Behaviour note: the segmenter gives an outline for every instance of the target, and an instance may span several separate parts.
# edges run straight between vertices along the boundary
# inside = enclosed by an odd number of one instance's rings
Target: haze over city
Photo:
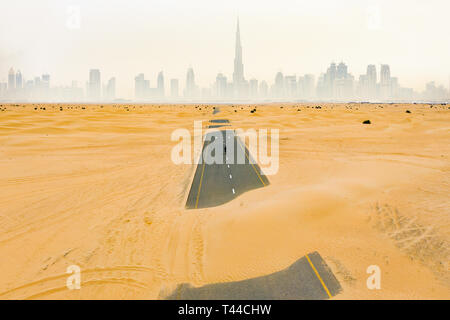
[[[146,315],[159,314],[186,319],[239,317],[285,319],[306,310],[311,300],[450,300],[450,73],[449,0],[126,0],[0,0],[0,258],[0,300],[177,300],[172,302],[143,304]],[[398,304],[404,318],[418,309],[421,303]],[[389,315],[396,302],[371,308]],[[331,304],[322,311],[336,315]]]
[[[376,65],[377,81],[381,80],[381,65],[389,65],[391,74],[401,87],[423,92],[431,81],[448,90],[450,66],[450,45],[446,20],[450,5],[445,1],[355,1],[248,1],[241,3],[234,1],[223,3],[215,1],[191,1],[184,3],[172,1],[130,1],[126,3],[118,1],[57,1],[35,1],[2,2],[0,65],[0,82],[6,83],[10,69],[19,70],[25,81],[46,74],[51,75],[51,86],[70,87],[75,80],[76,86],[86,92],[90,69],[98,69],[101,73],[101,86],[108,86],[108,79],[115,78],[115,98],[136,99],[135,77],[143,73],[151,88],[157,87],[157,76],[162,70],[165,81],[165,94],[169,96],[171,79],[178,79],[180,97],[185,92],[187,69],[192,67],[199,90],[206,89],[213,95],[218,74],[233,80],[236,39],[236,17],[240,19],[240,33],[245,80],[257,79],[260,83],[266,80],[269,92],[274,84],[277,73],[296,78],[306,75],[314,75],[315,87],[332,62],[345,64],[354,81],[355,92],[360,75],[367,74],[368,65]]]

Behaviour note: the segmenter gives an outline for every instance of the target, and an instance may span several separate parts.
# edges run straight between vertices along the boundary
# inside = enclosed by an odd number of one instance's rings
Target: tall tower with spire
[[[233,75],[233,83],[236,89],[240,88],[245,81],[244,76],[244,69],[242,61],[242,49],[240,37],[239,19],[238,17],[237,22],[236,40],[235,49],[234,70]]]

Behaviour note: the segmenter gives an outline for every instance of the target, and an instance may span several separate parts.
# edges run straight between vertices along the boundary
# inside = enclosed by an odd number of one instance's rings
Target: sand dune
[[[194,286],[252,278],[282,270],[307,253],[318,250],[344,288],[335,299],[450,299],[450,199],[450,111],[448,106],[410,105],[322,104],[320,109],[314,104],[256,105],[256,112],[249,113],[255,106],[221,106],[218,114],[212,115],[213,106],[137,105],[3,105],[0,117],[0,254],[3,258],[0,277],[0,299],[157,299],[169,294],[180,283],[190,283]],[[193,129],[193,120],[227,118],[235,128],[280,128],[280,166],[278,174],[270,177],[270,186],[249,192],[220,207],[186,211],[184,204],[195,167],[191,165],[174,165],[171,160],[171,131],[180,128]],[[368,265],[379,265],[382,272],[382,290],[368,290],[366,285]],[[82,268],[82,286],[81,290],[68,290],[66,268],[74,264]],[[372,120],[370,125],[361,124],[365,120]]]

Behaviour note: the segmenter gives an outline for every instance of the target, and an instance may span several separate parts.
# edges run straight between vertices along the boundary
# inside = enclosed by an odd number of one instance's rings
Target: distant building
[[[423,99],[430,101],[441,101],[446,100],[448,95],[447,91],[444,86],[437,86],[434,81],[433,81],[426,84],[426,89],[423,94]]]
[[[79,87],[78,86],[76,81],[72,81],[71,86],[69,86],[54,88],[53,89],[54,98],[55,98],[59,101],[65,101],[69,102],[82,101],[83,99],[83,89]]]
[[[48,74],[43,74],[42,77],[42,84],[43,88],[49,89],[50,87],[50,75]]]
[[[314,76],[310,74],[309,74],[302,76],[298,77],[297,86],[297,94],[299,98],[306,99],[310,99],[314,97],[315,83]]]
[[[386,99],[391,98],[392,94],[391,93],[391,80],[390,69],[389,65],[381,65],[380,74],[380,96],[382,99]]]
[[[137,100],[141,100],[146,99],[148,95],[149,85],[149,81],[147,80],[145,80],[143,72],[135,77],[135,97]]]
[[[342,62],[338,65],[332,62],[326,73],[321,75],[318,82],[317,89],[317,93],[318,97],[328,99],[339,99],[339,100],[352,98],[354,94],[354,78],[348,71],[347,65]]]
[[[353,97],[354,93],[353,87],[354,79],[352,75],[348,73],[348,68],[345,63],[341,62],[337,67],[336,77],[334,81],[333,88],[334,89],[332,97],[338,99],[349,99]]]
[[[376,66],[374,65],[368,65],[367,69],[366,78],[365,89],[364,87],[365,96],[369,98],[374,99],[377,97],[377,75]]]
[[[336,77],[337,70],[336,65],[335,63],[332,63],[325,73],[320,76],[317,87],[317,93],[318,97],[323,98],[331,98],[333,97],[334,87],[334,81]]]
[[[10,68],[8,75],[8,90],[10,91],[14,91],[15,87],[16,80],[15,77],[15,73],[13,68]]]
[[[48,74],[43,74],[41,78],[42,80],[40,86],[39,92],[39,96],[44,100],[47,100],[51,98],[50,91],[50,75]]]
[[[390,97],[393,98],[397,98],[399,94],[400,87],[399,85],[398,78],[396,77],[391,77],[390,82]]]
[[[348,68],[346,64],[342,62],[337,66],[336,77],[338,79],[342,79],[346,77],[347,77],[348,73]]]
[[[333,98],[334,88],[337,71],[336,63],[332,63],[328,69],[324,77],[324,81],[325,97],[328,98]]]
[[[179,83],[178,79],[171,79],[170,83],[170,87],[171,97],[174,98],[178,98],[179,94]]]
[[[162,71],[160,72],[159,73],[157,79],[157,96],[161,98],[165,96],[164,80],[164,76]]]
[[[274,98],[284,98],[285,84],[285,80],[282,72],[278,72],[275,77],[275,82],[273,87],[272,94]]]
[[[216,91],[215,93],[218,98],[226,98],[227,96],[228,89],[227,86],[227,78],[221,73],[219,73],[216,77],[215,90]]]
[[[268,96],[268,85],[266,81],[261,81],[259,85],[259,96],[262,98],[267,98]]]
[[[358,98],[363,99],[363,100],[368,98],[369,94],[368,93],[368,78],[366,74],[362,74],[364,75],[360,75],[358,82],[357,91],[356,89]]]
[[[0,96],[5,96],[7,91],[7,83],[5,82],[0,82]]]
[[[34,86],[34,82],[33,80],[29,80],[24,83],[24,87],[23,88],[25,92],[25,95],[30,98],[33,96]]]
[[[202,88],[201,91],[201,95],[204,99],[208,99],[211,98],[212,93],[210,88]]]
[[[185,96],[191,98],[195,96],[196,94],[196,89],[195,78],[193,68],[189,68],[187,72],[186,79]]]
[[[16,82],[15,86],[16,90],[18,90],[22,89],[23,85],[23,80],[22,75],[19,69],[16,74],[15,82]]]
[[[117,78],[113,77],[109,79],[105,89],[104,92],[104,96],[105,100],[110,101],[114,100],[115,99],[116,91],[116,79]]]
[[[388,85],[390,81],[391,76],[390,72],[390,68],[389,65],[381,65],[380,76],[380,84],[383,85]]]
[[[88,94],[89,100],[94,101],[99,101],[101,97],[101,75],[99,70],[97,69],[91,69],[89,75]]]
[[[303,93],[302,97],[308,99],[312,99],[315,95],[315,79],[314,75],[310,74],[306,74],[303,78],[303,82],[302,93]]]
[[[250,97],[254,99],[258,97],[258,80],[253,78],[249,82],[249,93]]]
[[[294,75],[290,76],[285,76],[284,79],[284,85],[285,91],[284,93],[285,97],[292,98],[296,98],[298,94],[297,79],[298,78]]]
[[[245,95],[246,85],[244,74],[244,68],[242,60],[242,49],[240,35],[239,18],[237,21],[236,37],[235,48],[234,68],[233,77],[233,85],[235,92],[235,96],[238,97]]]
[[[34,87],[36,91],[40,90],[42,87],[42,82],[40,77],[35,77],[34,80]]]

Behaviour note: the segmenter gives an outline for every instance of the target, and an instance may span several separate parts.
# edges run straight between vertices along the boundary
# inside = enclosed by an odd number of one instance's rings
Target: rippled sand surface
[[[194,286],[252,278],[284,269],[307,253],[318,251],[332,270],[344,289],[335,299],[450,299],[449,247],[450,227],[450,106],[411,105],[325,104],[278,104],[250,106],[220,106],[220,112],[213,115],[213,105],[4,105],[0,109],[0,299],[156,299],[166,297],[180,283],[190,283]],[[278,174],[269,177],[270,186],[247,193],[220,207],[188,211],[183,207],[195,167],[191,165],[175,165],[171,160],[171,132],[181,127],[193,131],[193,120],[230,119],[233,128],[280,129],[280,164]],[[368,290],[366,268],[377,264],[382,271],[381,290]],[[80,290],[68,290],[66,268],[77,264],[81,269],[82,286]],[[370,119],[371,125],[361,124]]]

